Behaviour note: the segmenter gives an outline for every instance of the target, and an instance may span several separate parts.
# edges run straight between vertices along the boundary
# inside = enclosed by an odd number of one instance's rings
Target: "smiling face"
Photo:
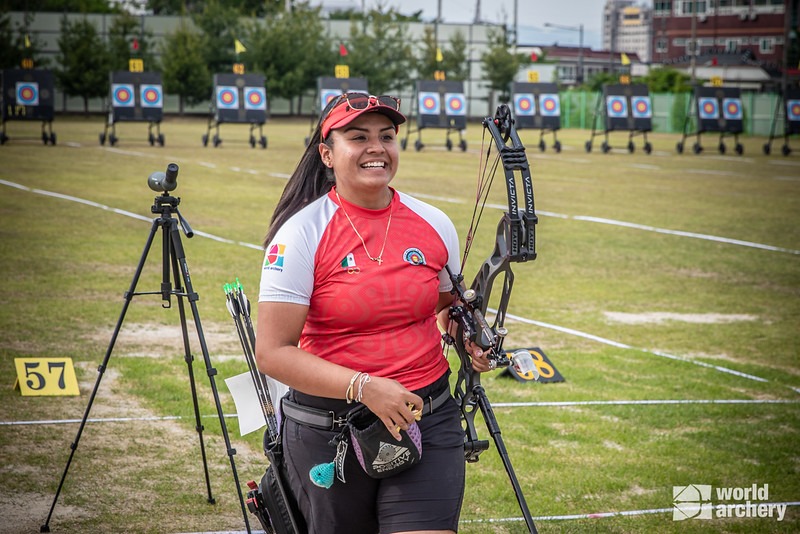
[[[388,187],[399,167],[397,135],[395,124],[386,116],[380,113],[365,113],[340,129],[332,130],[329,136],[330,145],[323,143],[318,146],[323,163],[334,170],[337,190],[342,197],[351,202],[367,208],[378,209],[387,206],[392,196]]]

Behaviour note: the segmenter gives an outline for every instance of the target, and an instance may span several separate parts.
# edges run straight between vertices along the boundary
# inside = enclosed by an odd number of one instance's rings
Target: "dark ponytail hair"
[[[335,178],[332,170],[323,164],[319,152],[318,145],[323,142],[332,147],[332,135],[326,140],[321,139],[321,126],[324,119],[341,98],[335,98],[330,101],[321,114],[320,119],[296,168],[289,180],[274,210],[268,231],[264,240],[264,247],[268,246],[281,226],[293,215],[306,206],[329,192],[335,183]]]

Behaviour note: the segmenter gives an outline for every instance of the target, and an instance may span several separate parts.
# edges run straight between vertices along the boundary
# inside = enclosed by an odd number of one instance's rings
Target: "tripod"
[[[187,366],[196,424],[196,430],[198,434],[209,504],[216,504],[211,489],[201,422],[192,363],[194,359],[190,349],[184,300],[188,300],[210,383],[230,463],[247,532],[251,532],[234,458],[236,451],[231,445],[214,377],[218,371],[212,367],[200,320],[196,303],[199,297],[192,288],[188,265],[180,236],[179,225],[188,238],[193,237],[193,230],[177,209],[181,199],[168,194],[177,186],[178,166],[173,163],[168,166],[166,173],[153,173],[148,180],[150,188],[164,193],[155,198],[151,211],[159,216],[153,220],[152,227],[128,291],[124,295],[125,301],[103,360],[98,369],[98,374],[63,473],[45,523],[40,527],[40,532],[50,532],[49,523],[85,426],[102,378],[107,367],[128,308],[134,297],[140,295],[161,295],[163,308],[171,308],[171,296],[177,297],[184,349],[184,358]],[[162,229],[162,279],[160,291],[136,293],[136,287],[158,228]],[[173,290],[171,279],[174,275],[175,286]]]

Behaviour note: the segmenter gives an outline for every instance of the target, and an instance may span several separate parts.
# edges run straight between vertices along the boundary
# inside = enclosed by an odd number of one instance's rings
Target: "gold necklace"
[[[333,189],[336,195],[340,206],[351,227],[354,231],[361,241],[366,254],[369,259],[376,262],[380,265],[383,263],[382,256],[384,252],[388,236],[388,233],[392,217],[392,201],[390,201],[390,211],[382,247],[377,257],[371,256],[366,246],[365,240],[358,231],[352,221],[344,207],[343,203],[339,195],[337,190]]]

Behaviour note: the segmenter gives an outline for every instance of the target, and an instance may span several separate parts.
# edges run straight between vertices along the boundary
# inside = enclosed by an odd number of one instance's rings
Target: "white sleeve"
[[[335,209],[335,204],[326,200],[328,196],[323,196],[300,211],[283,224],[271,242],[266,248],[262,270],[259,297],[259,302],[267,301],[284,302],[309,305],[314,283],[315,257],[321,237]]]

